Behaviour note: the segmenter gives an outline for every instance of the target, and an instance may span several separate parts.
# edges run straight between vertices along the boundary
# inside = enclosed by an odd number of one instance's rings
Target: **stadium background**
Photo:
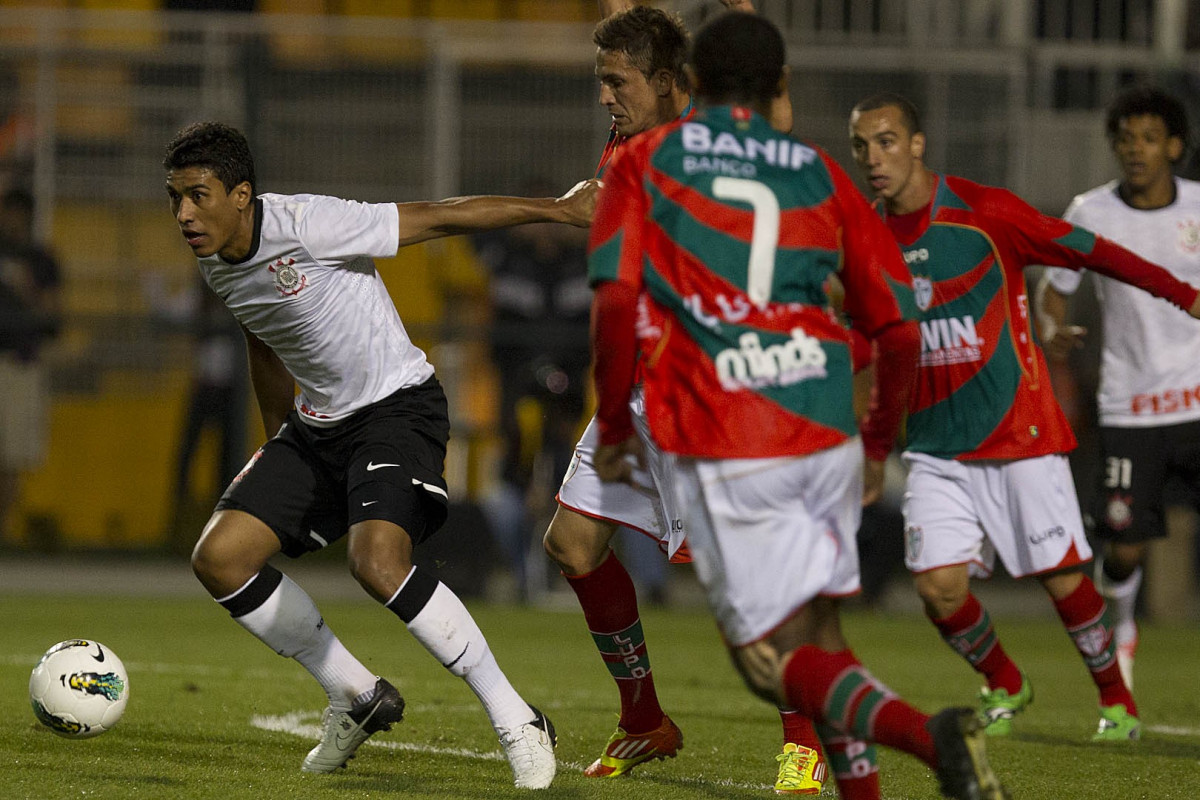
[[[157,325],[150,290],[179,290],[195,278],[194,261],[167,214],[160,163],[163,146],[176,130],[197,119],[218,118],[245,129],[256,154],[261,191],[329,193],[369,201],[399,201],[477,193],[519,193],[533,175],[565,188],[591,174],[608,129],[592,74],[590,31],[596,16],[594,0],[6,0],[0,3],[0,183],[31,186],[37,201],[37,229],[63,265],[64,330],[48,352],[53,392],[51,446],[45,466],[25,479],[12,534],[0,548],[7,551],[154,550],[165,545],[172,469],[193,350],[190,338]],[[905,92],[924,110],[930,166],[1014,190],[1048,213],[1061,213],[1073,195],[1114,175],[1103,127],[1103,106],[1119,86],[1149,78],[1180,94],[1194,107],[1200,72],[1200,3],[1173,0],[755,0],[788,36],[797,130],[847,164],[846,115],[857,98],[884,89]],[[486,348],[485,278],[466,239],[456,238],[406,249],[380,267],[407,326],[435,363],[448,391],[454,429],[447,477],[460,502],[475,500],[494,472],[496,387]],[[662,4],[679,10],[694,28],[719,4],[678,0]],[[216,449],[209,441],[194,469],[202,490]],[[1078,376],[1078,418],[1086,423],[1087,365]],[[250,440],[263,434],[248,406]]]

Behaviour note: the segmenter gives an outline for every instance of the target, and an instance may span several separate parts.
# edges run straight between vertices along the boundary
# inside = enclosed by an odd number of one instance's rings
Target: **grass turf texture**
[[[408,702],[405,722],[365,744],[347,770],[326,777],[301,774],[300,762],[314,741],[324,695],[300,665],[272,654],[208,600],[0,594],[4,629],[0,636],[0,798],[6,800],[211,798],[215,800],[530,797],[515,787],[485,715],[471,692],[426,654],[389,612],[368,602],[321,602],[327,621],[368,666],[397,685]],[[704,611],[647,611],[643,617],[661,702],[684,731],[685,747],[676,759],[640,766],[630,777],[607,782],[584,779],[579,773],[598,753],[616,723],[617,695],[578,613],[472,605],[473,611],[503,668],[524,696],[549,714],[559,730],[559,775],[539,798],[683,799],[768,797],[771,793],[781,738],[777,714],[742,688],[719,643],[714,624]],[[1196,684],[1200,639],[1192,629],[1147,627],[1137,665],[1138,697],[1147,731],[1136,745],[1093,745],[1089,739],[1098,719],[1095,691],[1065,633],[1054,621],[997,620],[1005,646],[1035,682],[1036,702],[1017,719],[1013,738],[991,742],[992,761],[1018,800],[1064,800],[1117,797],[1127,800],[1192,800],[1200,796],[1200,696]],[[72,741],[55,736],[35,722],[26,697],[30,669],[47,646],[71,637],[95,638],[113,649],[128,667],[132,692],[124,718],[113,731],[92,740]],[[847,613],[845,629],[860,656],[880,679],[927,711],[951,704],[974,705],[977,678],[922,619],[857,613]],[[908,757],[880,750],[884,798],[911,800],[938,797],[931,773]]]

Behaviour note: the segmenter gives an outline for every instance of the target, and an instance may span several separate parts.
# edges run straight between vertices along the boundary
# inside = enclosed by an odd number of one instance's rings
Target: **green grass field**
[[[220,800],[519,797],[487,721],[471,692],[426,655],[391,614],[370,602],[322,603],[328,623],[360,658],[399,687],[409,704],[405,722],[368,742],[346,771],[332,776],[304,776],[298,767],[314,738],[324,696],[302,667],[271,653],[207,600],[0,594],[0,798],[6,800],[210,798]],[[600,784],[578,774],[597,754],[615,724],[617,693],[594,650],[580,614],[476,605],[472,609],[505,670],[525,697],[548,712],[559,730],[559,776],[542,798],[725,799],[775,796],[771,792],[780,733],[776,712],[742,688],[719,644],[714,625],[702,611],[652,611],[643,616],[661,700],[686,734],[679,758],[640,767],[630,778]],[[1147,732],[1136,746],[1095,746],[1088,741],[1097,720],[1094,689],[1062,629],[1051,621],[998,620],[1003,643],[1035,682],[1036,702],[1018,721],[1016,736],[992,743],[992,760],[1017,800],[1193,800],[1200,797],[1200,636],[1191,629],[1147,627],[1138,664],[1138,696]],[[32,665],[49,645],[72,636],[97,639],[112,648],[127,664],[132,694],[124,718],[112,732],[83,742],[58,738],[35,722],[27,701],[27,682]],[[859,613],[847,614],[846,629],[860,656],[879,678],[926,710],[972,702],[978,681],[923,619]],[[894,752],[881,754],[885,798],[937,798],[932,777],[921,765]]]

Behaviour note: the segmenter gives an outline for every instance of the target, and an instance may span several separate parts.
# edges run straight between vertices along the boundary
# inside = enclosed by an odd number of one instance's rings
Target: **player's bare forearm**
[[[864,460],[864,481],[862,505],[867,506],[874,504],[882,497],[885,481],[886,461],[868,458]]]
[[[1065,360],[1072,350],[1083,346],[1083,337],[1086,333],[1085,329],[1079,326],[1067,325],[1068,297],[1059,292],[1051,285],[1047,276],[1043,276],[1037,290],[1036,301],[1036,318],[1044,350],[1052,360]]]
[[[643,447],[641,441],[635,434],[618,443],[597,446],[593,456],[593,466],[598,477],[605,482],[632,482],[634,465],[643,466]]]
[[[539,222],[565,223],[581,227],[590,226],[600,182],[591,180],[581,182],[559,198],[536,198],[493,196],[460,197],[437,201],[399,203],[399,247],[437,238]]]
[[[266,437],[270,438],[279,430],[293,405],[295,394],[295,380],[278,357],[268,346],[243,327],[247,345],[249,372],[262,419]]]

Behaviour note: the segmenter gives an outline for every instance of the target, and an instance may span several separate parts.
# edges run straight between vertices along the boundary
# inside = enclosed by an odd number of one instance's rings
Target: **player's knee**
[[[937,570],[917,576],[915,582],[917,592],[930,614],[936,618],[942,618],[951,614],[965,603],[968,592],[968,585],[956,576],[939,574]]]
[[[375,599],[385,602],[401,587],[412,569],[413,544],[407,532],[397,524],[381,521],[366,521],[352,526],[348,540],[347,561],[352,577]]]
[[[611,532],[606,524],[560,508],[555,515],[543,538],[543,547],[548,556],[568,575],[581,575],[589,573],[598,568],[608,556]]]
[[[214,597],[222,597],[235,591],[254,575],[261,566],[252,564],[222,539],[207,536],[200,539],[193,550],[191,558],[191,567],[196,577]]]
[[[786,705],[782,688],[782,662],[777,651],[768,642],[761,641],[730,649],[734,664],[746,685],[754,694],[767,701],[778,706]]]

